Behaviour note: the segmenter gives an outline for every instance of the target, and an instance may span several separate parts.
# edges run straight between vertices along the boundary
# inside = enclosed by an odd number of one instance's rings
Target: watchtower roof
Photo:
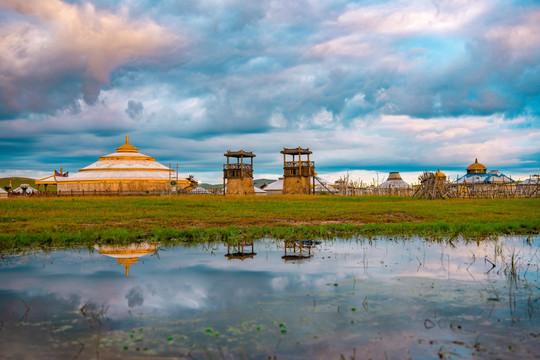
[[[252,158],[257,156],[254,153],[253,155],[253,151],[247,152],[242,149],[239,151],[233,151],[227,150],[227,153],[224,154],[224,156],[229,157],[239,158],[244,157]]]
[[[298,154],[302,155],[306,155],[313,154],[311,153],[313,152],[308,149],[310,148],[304,149],[300,147],[296,148],[285,148],[285,146],[281,152],[283,154],[294,155],[298,155]]]

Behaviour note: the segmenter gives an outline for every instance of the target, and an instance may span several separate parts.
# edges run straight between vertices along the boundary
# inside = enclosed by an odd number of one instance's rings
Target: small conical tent
[[[387,180],[378,186],[379,188],[388,189],[407,189],[412,188],[411,186],[402,179],[399,172],[390,172]]]

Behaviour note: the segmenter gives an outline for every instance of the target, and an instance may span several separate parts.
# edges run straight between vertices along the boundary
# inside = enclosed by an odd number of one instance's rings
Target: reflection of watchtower
[[[293,260],[297,260],[308,259],[312,257],[311,252],[311,248],[315,245],[310,245],[304,246],[302,242],[290,242],[284,241],[284,254],[281,258],[286,261]],[[304,248],[308,250],[308,254],[305,254]]]
[[[283,194],[312,194],[310,180],[312,180],[314,188],[315,172],[314,162],[309,160],[312,153],[309,148],[305,149],[299,148],[290,149],[284,148],[281,152],[284,156],[284,167]],[[286,156],[288,155],[292,155],[292,161],[287,161]],[[302,155],[307,155],[307,160],[302,160]],[[296,155],[299,158],[296,160]]]
[[[242,241],[233,245],[227,243],[227,253],[225,256],[229,260],[234,259],[238,259],[243,261],[248,258],[253,259],[255,255],[257,255],[254,251],[254,241]],[[251,247],[251,251],[249,251],[249,247]]]
[[[224,155],[227,159],[227,164],[224,164],[223,168],[224,174],[223,178],[224,194],[231,195],[254,195],[253,172],[253,159],[256,155],[252,152],[246,152],[242,150],[233,152],[228,150]],[[235,158],[237,159],[236,163],[230,163],[230,158]],[[250,158],[250,163],[244,163],[244,158]]]

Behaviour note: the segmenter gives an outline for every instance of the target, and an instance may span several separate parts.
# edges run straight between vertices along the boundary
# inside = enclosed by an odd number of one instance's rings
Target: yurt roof
[[[266,193],[266,191],[259,188],[255,186],[254,187],[255,194],[256,193],[262,194]]]
[[[317,192],[325,192],[336,193],[339,191],[336,189],[329,185],[328,186],[324,186],[319,183],[317,183],[314,188],[314,191]],[[325,185],[327,185],[326,183]]]
[[[479,163],[477,158],[476,158],[474,163],[468,166],[466,170],[469,171],[475,170],[479,170],[486,171],[487,169],[487,167],[480,163]]]
[[[52,184],[56,184],[56,179],[55,175],[51,175],[44,178],[36,180],[35,182],[37,185],[42,184],[48,184],[46,185]]]
[[[7,191],[3,190],[5,189],[0,188],[0,193],[5,194],[3,193],[7,193]]]
[[[32,187],[27,184],[20,184],[22,185],[13,190],[14,193],[20,193],[24,192],[28,194],[32,193],[36,193],[38,192],[36,189]],[[23,191],[23,186],[26,186],[26,189],[24,190]]]
[[[190,194],[212,194],[209,191],[201,187],[197,187],[188,192]]]
[[[403,180],[402,179],[399,173],[400,172],[390,172],[387,180],[378,186],[380,188],[387,188],[400,189],[411,188],[411,185],[407,183]]]
[[[283,179],[281,178],[276,181],[268,185],[265,189],[265,191],[279,190],[283,190]]]
[[[485,174],[467,174],[461,177],[454,181],[454,183],[459,184],[470,184],[487,183],[485,184],[492,183],[514,183],[515,181],[506,175],[499,172],[493,172]]]

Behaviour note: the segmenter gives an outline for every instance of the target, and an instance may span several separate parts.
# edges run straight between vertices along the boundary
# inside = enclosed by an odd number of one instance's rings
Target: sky
[[[379,1],[171,0],[167,1],[103,0],[0,0],[0,176],[45,177],[61,167],[73,173],[122,145],[126,134],[139,150],[164,164],[178,164],[181,177],[192,173],[201,182],[220,183],[226,149],[254,151],[254,178],[277,177],[283,174],[281,148],[310,147],[317,173],[333,181],[346,174],[364,181],[383,180],[389,171],[400,171],[405,179],[413,183],[424,170],[443,170],[453,179],[477,158],[490,170],[497,169],[517,179],[540,173],[540,5],[532,1],[467,0],[429,1]]]

